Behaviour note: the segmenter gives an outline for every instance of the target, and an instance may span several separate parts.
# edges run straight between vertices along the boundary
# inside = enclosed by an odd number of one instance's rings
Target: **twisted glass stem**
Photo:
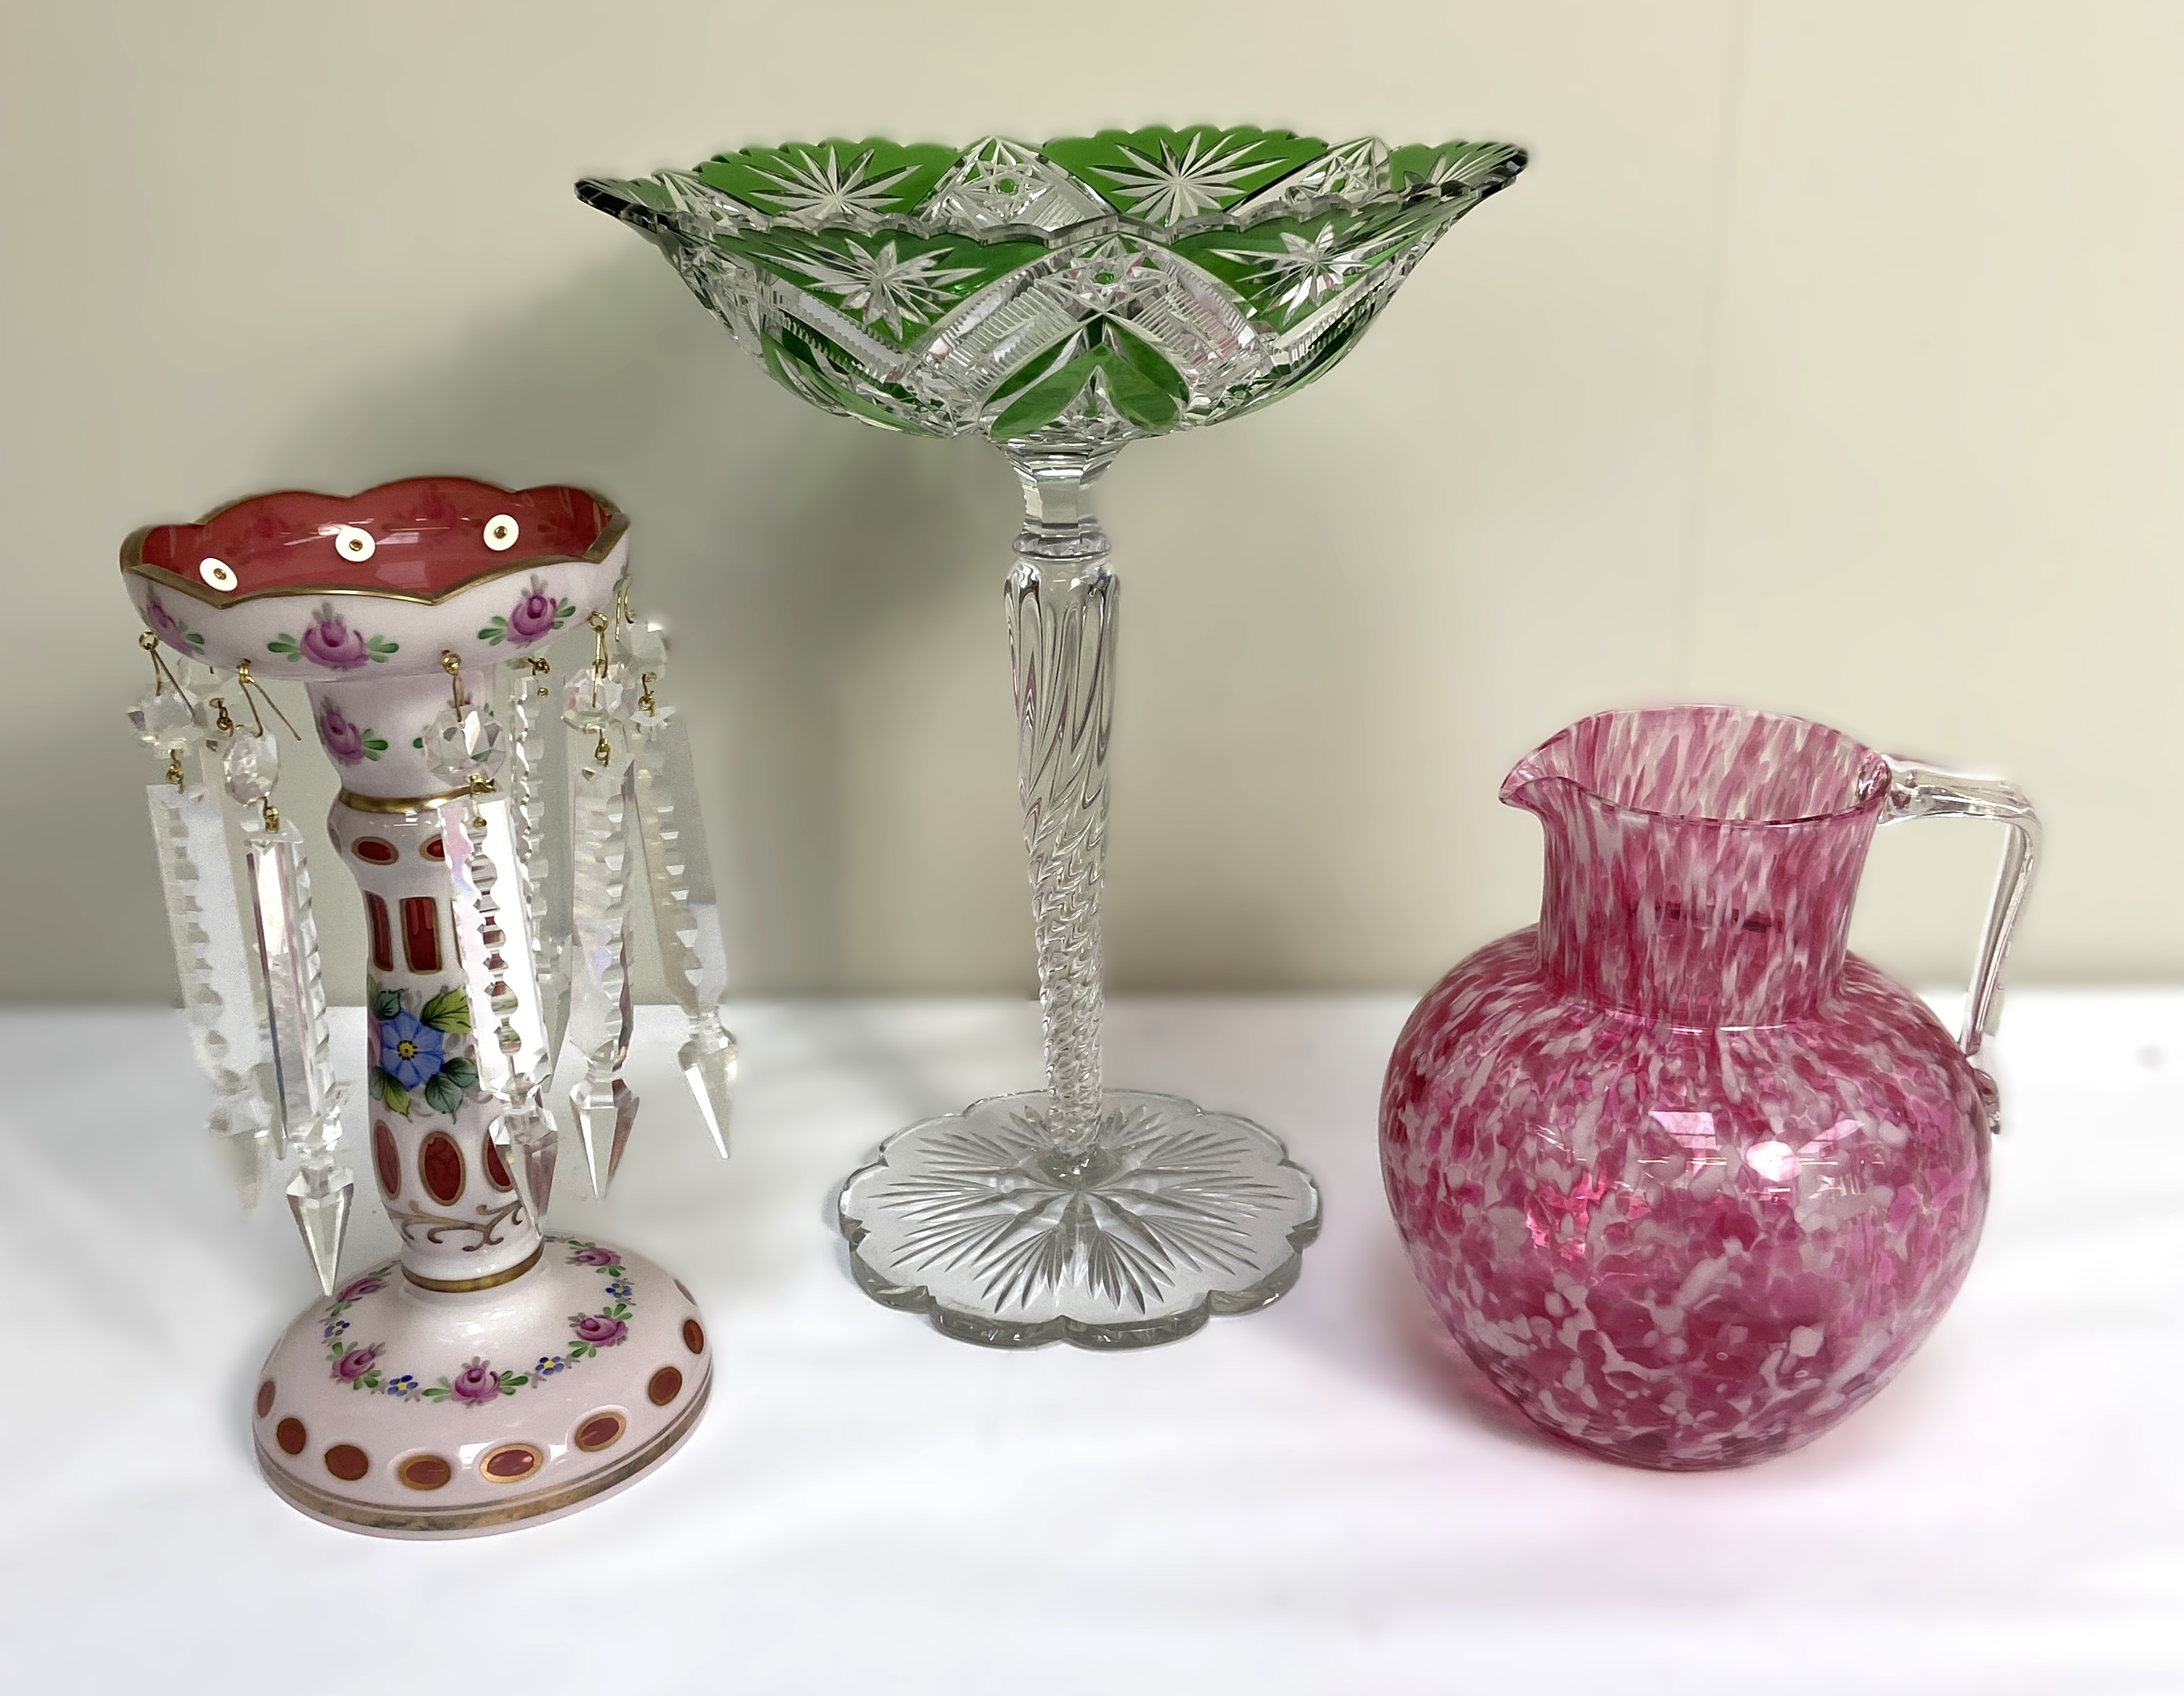
[[[1101,1099],[1101,966],[1100,907],[1108,810],[1106,770],[1113,703],[1117,581],[1107,570],[1108,542],[1085,503],[1085,487],[1106,469],[1105,456],[1021,451],[1011,455],[1025,493],[1026,516],[1005,591],[1019,742],[1019,781],[1034,912],[1049,1098],[1049,1137],[1056,1151],[1067,1157],[1086,1154],[1097,1138]]]

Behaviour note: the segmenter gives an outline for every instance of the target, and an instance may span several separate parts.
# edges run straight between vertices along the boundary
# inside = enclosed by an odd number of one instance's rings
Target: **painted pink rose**
[[[379,1344],[350,1348],[332,1363],[332,1376],[338,1382],[347,1384],[362,1377],[372,1369],[376,1361]]]
[[[545,591],[542,580],[533,578],[526,596],[518,601],[508,617],[510,642],[515,645],[526,645],[553,631],[560,606],[557,598]]]
[[[351,1281],[337,1292],[334,1300],[340,1303],[352,1303],[366,1295],[378,1292],[385,1287],[383,1282],[375,1276],[365,1275]]]
[[[616,1264],[618,1257],[611,1251],[595,1247],[580,1248],[570,1255],[569,1264],[593,1266],[604,1266]]]
[[[624,1339],[627,1332],[627,1326],[625,1321],[595,1314],[571,1315],[571,1324],[577,1339],[597,1348],[613,1346]]]
[[[500,1393],[500,1375],[490,1370],[484,1360],[476,1358],[448,1382],[451,1399],[469,1404],[476,1405],[497,1400]]]
[[[347,670],[359,669],[368,664],[370,656],[364,637],[349,627],[342,615],[329,606],[321,606],[315,620],[304,629],[298,642],[304,655],[316,664],[332,669]]]
[[[334,761],[344,766],[361,764],[365,759],[363,729],[348,720],[340,709],[330,700],[322,705],[317,716],[317,728],[326,752]]]
[[[164,643],[186,653],[192,652],[186,635],[181,625],[164,606],[156,593],[148,595],[145,610],[146,620],[155,633]]]

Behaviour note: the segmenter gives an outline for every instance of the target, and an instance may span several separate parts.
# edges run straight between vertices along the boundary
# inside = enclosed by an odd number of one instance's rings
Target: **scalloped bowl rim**
[[[783,226],[811,234],[898,231],[928,239],[945,236],[984,247],[1027,243],[1051,249],[1117,229],[1145,233],[1159,246],[1208,233],[1255,229],[1269,223],[1316,218],[1329,211],[1390,208],[1472,192],[1481,200],[1505,188],[1529,164],[1529,149],[1520,144],[1452,139],[1437,143],[1390,143],[1378,136],[1361,136],[1337,144],[1290,130],[1199,124],[1102,129],[1088,135],[1058,136],[1034,145],[991,131],[953,150],[957,162],[985,141],[1001,140],[1027,148],[1096,195],[1098,190],[1045,151],[1056,143],[1128,140],[1155,132],[1179,136],[1209,129],[1223,134],[1251,128],[1261,136],[1318,143],[1323,152],[1291,167],[1290,175],[1338,149],[1369,142],[1392,155],[1418,147],[1439,153],[1456,147],[1507,148],[1480,182],[1461,185],[1455,192],[1418,179],[1356,199],[1337,193],[1321,194],[1301,203],[1269,205],[1247,219],[1232,214],[1285,180],[1279,175],[1224,209],[1165,227],[1117,209],[1055,229],[1017,223],[970,231],[910,211],[893,212],[859,220],[831,220],[808,225],[765,209],[706,180],[705,187],[748,209],[768,227]],[[665,168],[647,176],[624,178],[588,175],[577,179],[574,192],[584,203],[618,217],[635,215],[650,222],[671,214],[618,192],[625,186],[670,175],[699,177],[705,165],[759,151],[817,153],[827,149],[947,147],[950,143],[830,136],[814,141],[762,142],[717,151],[693,165]]]

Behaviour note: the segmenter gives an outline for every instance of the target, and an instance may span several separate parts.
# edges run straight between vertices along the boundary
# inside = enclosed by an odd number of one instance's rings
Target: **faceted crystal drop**
[[[729,1150],[728,1135],[740,1055],[735,1037],[722,1026],[716,1013],[693,1020],[692,1033],[678,1051],[677,1059],[721,1156],[727,1159]]]
[[[340,1254],[346,1231],[354,1191],[354,1178],[346,1169],[329,1162],[308,1164],[298,1171],[287,1188],[290,1206],[325,1293],[331,1297],[336,1287]]]
[[[665,671],[668,651],[663,631],[649,623],[635,623],[625,626],[612,643],[613,657],[620,670],[627,677],[640,680],[648,674],[656,681]]]
[[[488,709],[475,704],[458,715],[451,705],[444,709],[429,724],[425,734],[426,765],[436,778],[455,790],[470,787],[473,773],[492,784],[505,764],[509,754],[499,725]]]
[[[618,677],[599,678],[587,670],[566,685],[563,692],[565,722],[576,730],[587,731],[610,721],[621,714],[626,700],[633,700],[634,695]]]
[[[147,748],[162,754],[192,738],[196,730],[196,716],[192,705],[172,688],[160,687],[148,689],[127,716]]]
[[[277,745],[272,734],[255,734],[238,730],[229,738],[221,753],[223,781],[227,795],[235,802],[244,804],[262,801],[271,794],[278,778],[279,756]]]

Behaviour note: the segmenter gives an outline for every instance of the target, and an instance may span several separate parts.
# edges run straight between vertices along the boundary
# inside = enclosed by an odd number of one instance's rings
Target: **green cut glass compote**
[[[1261,1126],[1165,1095],[1102,1088],[1100,898],[1106,841],[1117,586],[1087,492],[1125,442],[1234,417],[1302,386],[1340,359],[1438,237],[1523,169],[1522,150],[1490,142],[1392,147],[1368,138],[1337,146],[1280,131],[1197,125],[1022,143],[993,136],[961,149],[867,140],[749,148],[645,179],[582,181],[579,197],[647,234],[697,294],[784,386],[813,404],[886,428],[944,437],[978,432],[1001,447],[1022,485],[1026,514],[1005,588],[1045,1038],[1046,1089],[994,1098],[897,1133],[842,1187],[838,1215],[859,1283],[881,1302],[928,1314],[946,1333],[989,1344],[1127,1346],[1163,1341],[1273,1300],[1292,1285],[1320,1218],[1317,1187]]]

